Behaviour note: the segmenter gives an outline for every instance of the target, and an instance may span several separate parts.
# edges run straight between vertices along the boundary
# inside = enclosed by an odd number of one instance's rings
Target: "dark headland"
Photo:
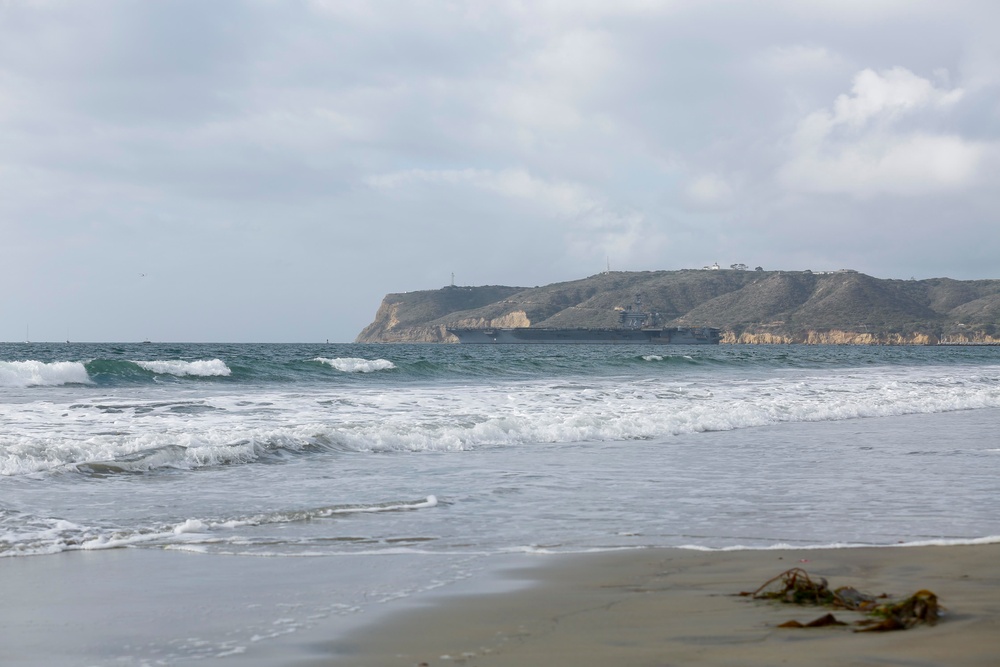
[[[448,286],[440,289],[386,294],[372,323],[359,334],[355,342],[457,342],[446,327],[616,327],[619,308],[641,297],[643,309],[658,313],[663,326],[709,326],[721,329],[724,343],[891,344],[1000,344],[1000,280],[955,280],[947,278],[916,280],[881,279],[850,270],[827,272],[741,270],[735,269],[632,272],[607,272],[579,280],[531,288],[507,286]]]

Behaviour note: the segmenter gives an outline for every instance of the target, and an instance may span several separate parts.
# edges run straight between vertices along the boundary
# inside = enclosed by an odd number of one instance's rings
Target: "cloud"
[[[851,93],[838,96],[830,109],[816,110],[801,121],[791,141],[791,157],[778,171],[779,182],[793,191],[820,193],[841,193],[861,197],[885,194],[912,196],[951,191],[975,185],[983,157],[991,149],[983,143],[966,139],[955,131],[940,131],[942,124],[947,126],[949,111],[961,102],[965,92],[960,88],[944,89],[900,66],[880,72],[866,69],[855,75]]]
[[[547,181],[534,177],[522,169],[509,169],[496,171],[477,169],[442,170],[414,169],[369,176],[362,181],[368,186],[385,192],[403,189],[438,187],[473,188],[531,204],[546,215],[566,218],[584,215],[598,205],[580,185],[563,181]]]
[[[752,62],[770,73],[786,77],[802,74],[813,74],[824,71],[837,70],[845,66],[846,62],[842,56],[826,47],[813,45],[795,44],[791,45],[771,45],[753,58]]]
[[[717,174],[709,173],[697,177],[688,183],[686,189],[686,194],[695,204],[709,206],[724,204],[730,200],[734,193],[734,189],[726,179]]]
[[[523,233],[529,230],[538,221],[559,231],[565,244],[565,252],[573,257],[592,261],[611,254],[621,264],[635,265],[653,261],[667,240],[665,234],[649,223],[643,213],[614,205],[578,183],[538,178],[523,169],[489,170],[475,169],[445,170],[415,169],[369,176],[363,183],[387,196],[395,193],[431,197],[444,190],[441,197],[474,199],[487,208],[490,204],[482,201],[484,193],[524,207],[526,220],[521,223]]]
[[[863,197],[879,194],[914,196],[963,188],[971,184],[978,173],[978,168],[985,151],[984,146],[964,141],[961,137],[919,134],[911,134],[903,136],[875,136],[837,148],[834,154],[826,156],[802,155],[784,167],[781,177],[788,186],[794,189],[820,193],[845,193]]]
[[[505,11],[530,23],[534,23],[541,19],[564,25],[566,21],[583,21],[596,22],[610,19],[632,17],[645,18],[668,13],[675,10],[676,2],[660,0],[618,0],[614,3],[603,0],[510,0],[500,3]]]
[[[26,286],[19,308],[0,302],[0,311],[10,322],[67,319],[90,323],[95,338],[153,335],[132,316],[94,318],[95,304],[60,297],[64,285],[79,284],[91,295],[115,294],[119,274],[155,273],[163,290],[147,314],[178,337],[353,338],[385,291],[444,285],[451,270],[473,281],[537,284],[580,277],[611,263],[616,269],[680,267],[739,261],[771,267],[846,266],[894,274],[991,275],[997,265],[984,249],[976,259],[964,238],[995,240],[1000,199],[987,176],[1000,169],[1000,62],[993,29],[999,13],[988,0],[847,0],[842,2],[633,0],[453,0],[174,1],[137,3],[130,0],[0,2],[0,271],[10,284]],[[287,317],[246,315],[252,326],[233,329],[217,304],[275,304],[309,313],[316,299],[336,302],[336,319],[322,313],[290,332]],[[864,242],[845,228],[872,237],[921,239],[919,248]],[[198,311],[183,319],[165,317],[178,304]],[[260,271],[279,258],[296,270]],[[941,239],[941,220],[962,233]]]
[[[874,119],[892,120],[907,112],[930,106],[944,109],[962,99],[962,89],[944,90],[938,89],[929,80],[919,77],[905,68],[897,67],[880,73],[867,68],[856,75],[852,89],[853,95],[842,95],[837,98],[830,121],[831,125],[845,124],[853,126],[861,126]]]

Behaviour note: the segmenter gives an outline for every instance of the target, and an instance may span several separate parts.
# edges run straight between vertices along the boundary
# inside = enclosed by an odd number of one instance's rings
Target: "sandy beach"
[[[713,552],[662,549],[557,557],[551,563],[515,575],[532,579],[536,584],[510,593],[456,597],[432,606],[400,613],[352,636],[325,645],[330,657],[296,666],[360,667],[457,665],[491,667],[534,665],[574,666],[643,665],[799,665],[994,666],[1000,663],[1000,544],[968,546]],[[799,629],[776,627],[792,618],[804,623],[824,614],[827,610],[738,597],[793,566],[827,579],[831,587],[850,586],[867,593],[904,597],[926,588],[937,594],[946,611],[935,627],[920,625],[905,631],[857,634],[851,626]],[[858,613],[833,610],[836,618],[850,623],[862,617]]]
[[[448,667],[671,665],[791,665],[996,666],[1000,651],[1000,544],[985,545],[709,552],[662,548],[575,555],[508,555],[506,571],[481,572],[460,584],[351,613],[332,603],[354,579],[370,576],[388,580],[398,568],[417,568],[432,577],[437,558],[389,556],[355,559],[210,556],[152,549],[129,549],[0,560],[0,590],[6,603],[0,610],[0,663],[30,667],[163,664],[190,667]],[[925,588],[937,594],[945,610],[938,624],[885,633],[856,633],[851,626],[804,629],[778,628],[785,621],[810,622],[829,610],[739,597],[793,566],[827,579],[831,588],[850,586],[867,593],[903,598]],[[832,610],[838,619],[850,623],[861,617],[856,613]]]

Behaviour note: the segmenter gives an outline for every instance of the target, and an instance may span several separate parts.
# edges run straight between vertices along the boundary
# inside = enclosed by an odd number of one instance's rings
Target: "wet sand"
[[[789,665],[997,666],[1000,662],[1000,544],[969,546],[718,552],[665,549],[554,557],[550,563],[511,575],[533,580],[535,584],[509,593],[456,597],[395,614],[349,636],[325,643],[320,649],[327,656],[313,661],[288,663],[301,667],[466,666],[499,667],[534,665],[560,666]],[[794,566],[827,579],[831,587],[852,586],[867,593],[906,597],[923,588],[935,592],[946,609],[939,624],[895,632],[856,633],[851,626],[788,630],[776,626],[793,618],[805,623],[826,613],[824,608],[800,607],[737,596]],[[861,618],[861,614],[834,610],[835,617],[850,623]]]
[[[608,666],[749,665],[994,666],[1000,664],[1000,544],[972,546],[717,552],[659,549],[580,555],[510,555],[496,565],[529,563],[533,566],[497,573],[482,572],[457,585],[342,614],[335,601],[355,579],[387,581],[395,567],[424,568],[433,576],[434,558],[252,558],[131,549],[0,559],[1,630],[0,663],[30,667],[160,664],[190,667],[398,667]],[[832,587],[852,586],[864,592],[904,597],[925,588],[936,593],[947,610],[938,625],[888,633],[854,633],[850,627],[783,629],[776,626],[791,619],[807,623],[827,611],[738,597],[793,566],[826,578]],[[837,618],[851,623],[859,615],[835,610]]]

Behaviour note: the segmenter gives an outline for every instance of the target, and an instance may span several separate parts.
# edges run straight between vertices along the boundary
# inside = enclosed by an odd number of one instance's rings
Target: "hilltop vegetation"
[[[640,296],[644,309],[658,313],[663,326],[712,326],[722,329],[724,342],[791,343],[932,344],[943,342],[997,342],[1000,335],[1000,280],[961,281],[944,278],[921,280],[886,280],[851,271],[829,273],[727,270],[685,270],[644,272],[608,272],[579,280],[532,288],[500,286],[463,287],[451,286],[440,289],[386,295],[373,322],[360,333],[356,342],[455,342],[445,329],[450,326],[615,327],[619,319],[615,307],[628,305]]]

